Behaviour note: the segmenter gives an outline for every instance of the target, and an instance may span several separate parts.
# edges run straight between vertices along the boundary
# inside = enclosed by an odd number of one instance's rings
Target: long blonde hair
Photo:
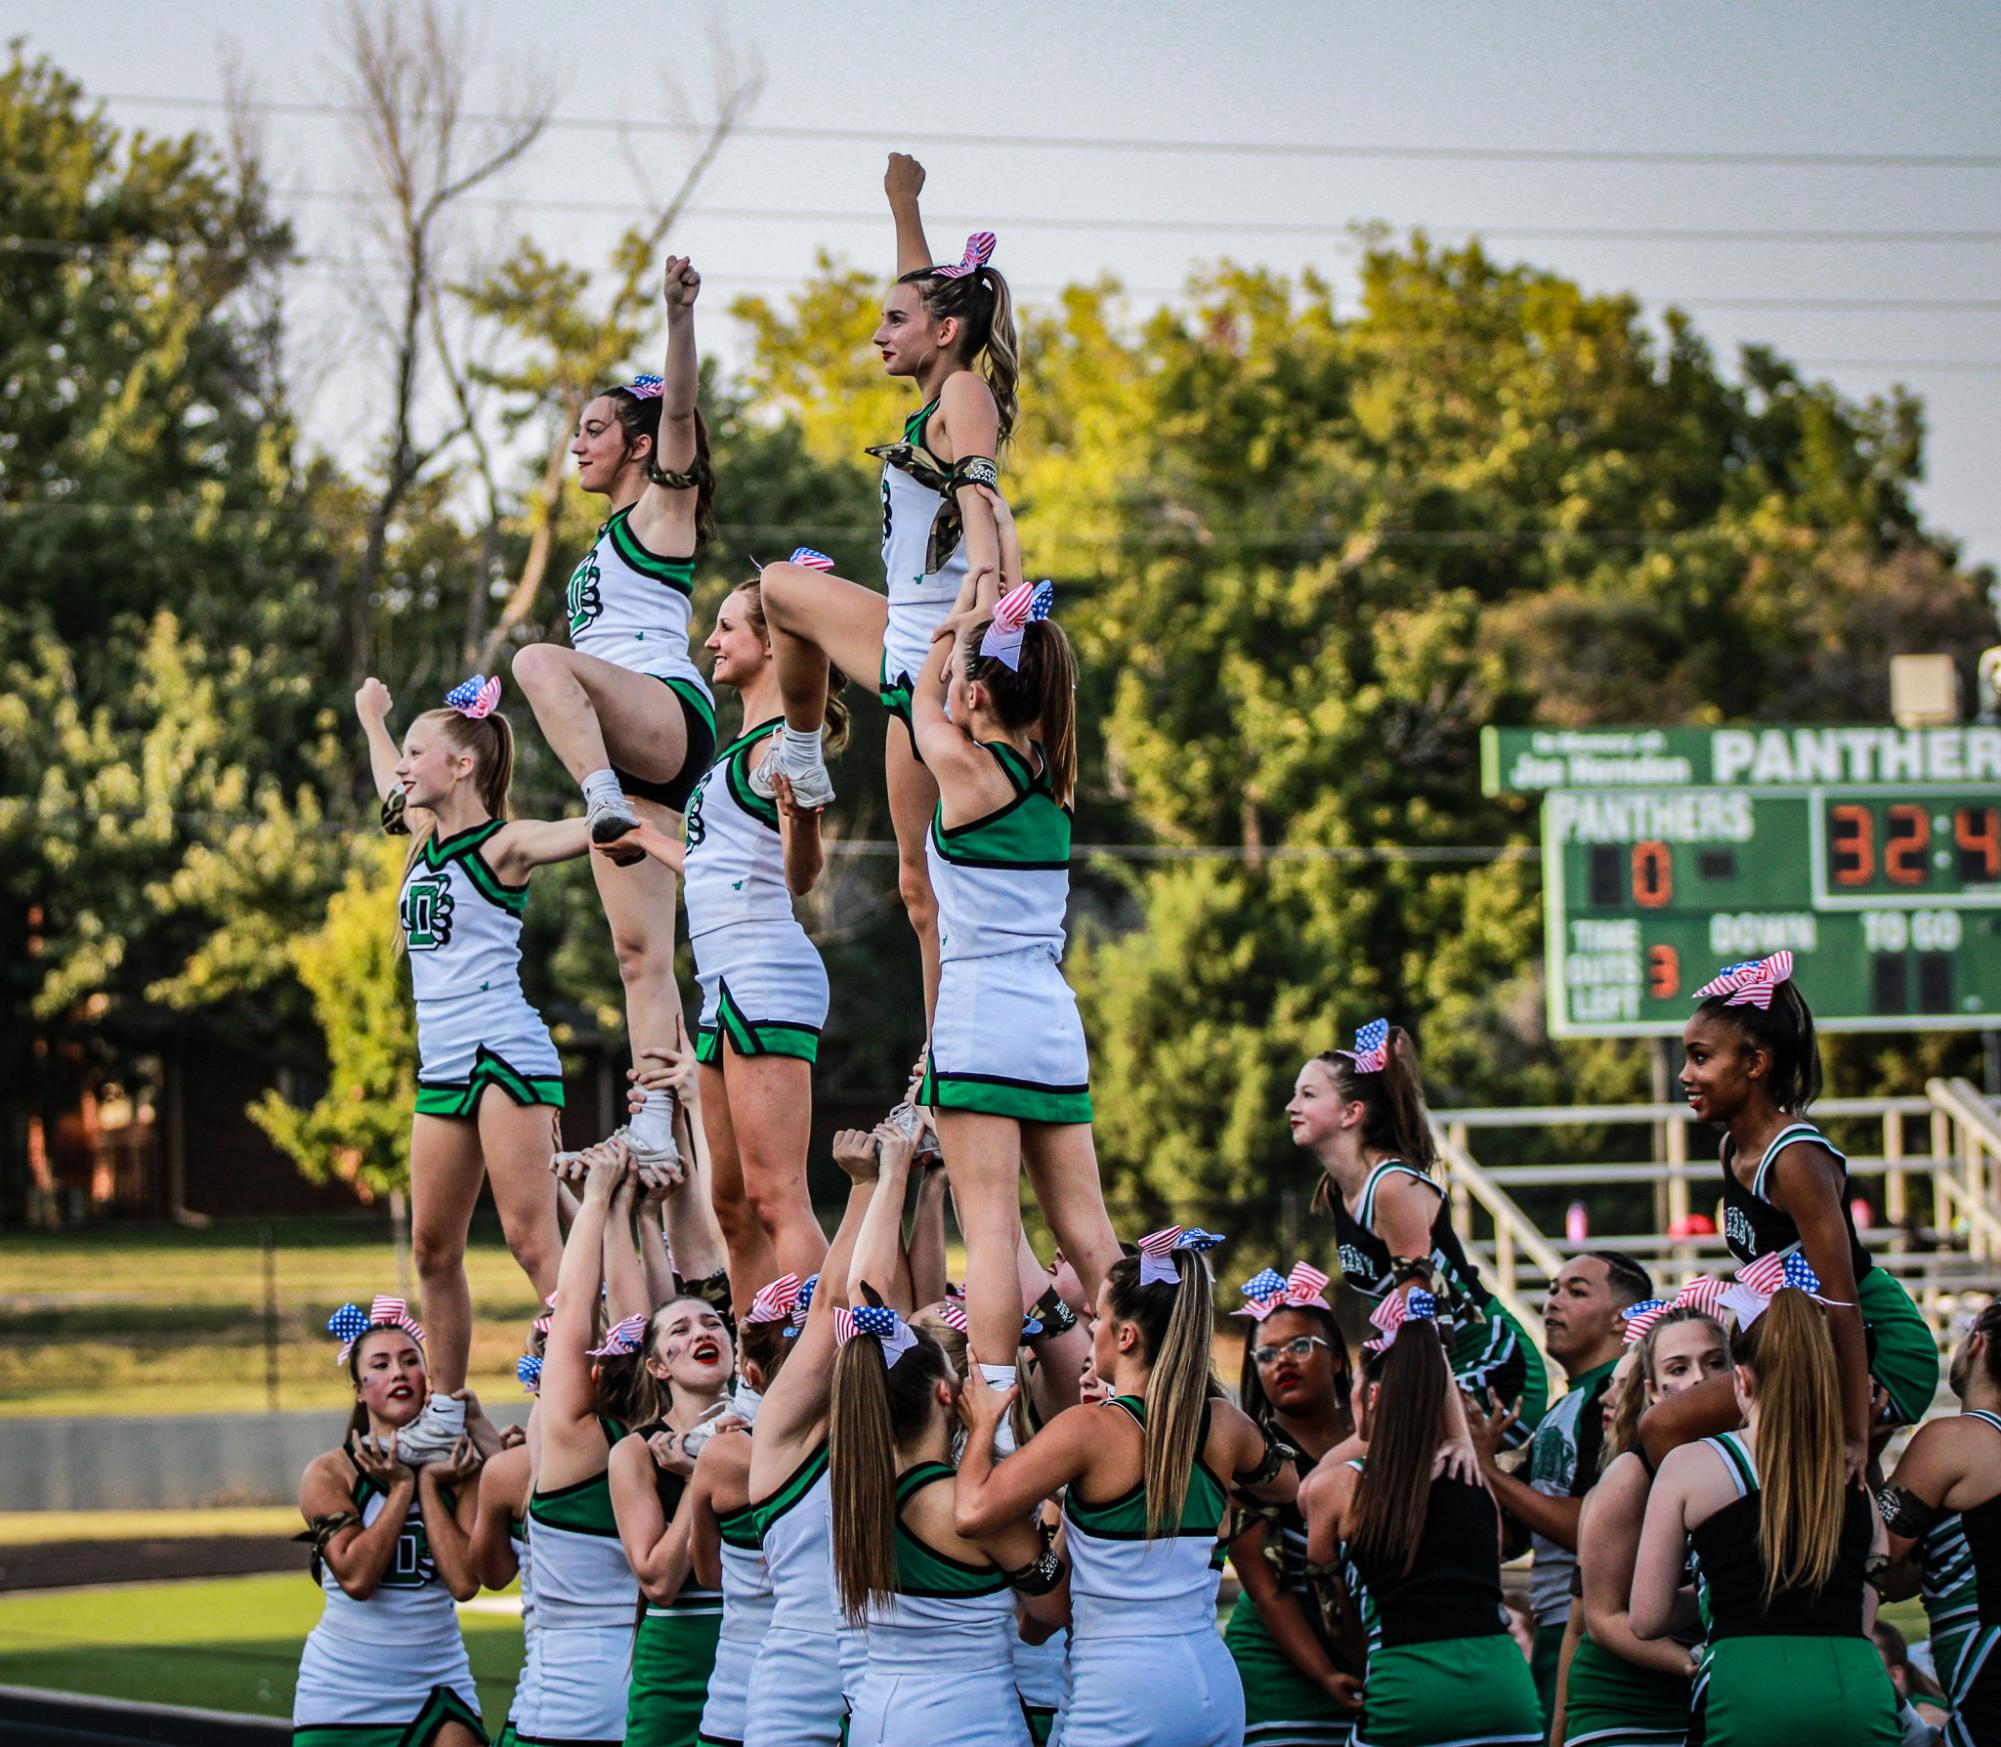
[[[1832,1340],[1820,1310],[1804,1292],[1782,1288],[1748,1329],[1739,1329],[1731,1343],[1732,1362],[1748,1369],[1756,1379],[1756,1455],[1760,1493],[1758,1547],[1765,1575],[1764,1594],[1767,1607],[1781,1589],[1821,1590],[1832,1576],[1837,1562],[1844,1521],[1844,1441],[1838,1368]]]
[[[1213,1323],[1213,1282],[1207,1259],[1195,1249],[1175,1249],[1176,1284],[1140,1284],[1140,1259],[1122,1256],[1107,1275],[1108,1306],[1114,1318],[1138,1327],[1150,1361],[1145,1403],[1143,1482],[1149,1540],[1177,1534],[1198,1449],[1204,1410],[1210,1394]]]

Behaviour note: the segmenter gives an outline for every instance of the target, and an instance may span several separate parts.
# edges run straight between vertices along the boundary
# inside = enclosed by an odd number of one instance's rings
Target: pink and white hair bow
[[[1728,1288],[1726,1283],[1712,1276],[1704,1275],[1690,1280],[1670,1299],[1649,1299],[1626,1307],[1621,1314],[1625,1321],[1624,1340],[1628,1345],[1642,1340],[1671,1310],[1689,1308],[1713,1317],[1720,1313]]]
[[[856,1337],[872,1337],[880,1342],[886,1368],[892,1368],[905,1355],[917,1346],[916,1336],[893,1310],[885,1306],[838,1307],[832,1312],[836,1349],[847,1346]]]
[[[794,549],[790,557],[790,562],[812,570],[831,572],[834,568],[834,561],[828,556],[809,547],[801,546]]]
[[[1440,1310],[1435,1294],[1420,1288],[1414,1288],[1407,1294],[1392,1294],[1384,1299],[1370,1317],[1371,1324],[1382,1331],[1380,1339],[1365,1342],[1365,1348],[1374,1351],[1384,1350],[1393,1345],[1402,1326],[1409,1321],[1436,1321]]]
[[[796,1274],[787,1273],[759,1288],[744,1318],[745,1324],[790,1323],[800,1289],[800,1280]]]
[[[1173,1258],[1176,1252],[1184,1250],[1200,1252],[1219,1245],[1224,1240],[1222,1236],[1199,1228],[1176,1226],[1151,1233],[1139,1240],[1140,1262],[1138,1281],[1139,1285],[1178,1284],[1179,1274]]]
[[[1389,1060],[1389,1027],[1386,1019],[1376,1018],[1356,1031],[1353,1050],[1335,1052],[1347,1056],[1357,1074],[1371,1074],[1383,1072]]]
[[[1762,1256],[1739,1270],[1733,1285],[1726,1290],[1723,1302],[1736,1316],[1739,1328],[1747,1328],[1768,1309],[1779,1290],[1800,1290],[1823,1306],[1837,1302],[1821,1297],[1819,1276],[1799,1250]]]
[[[1314,1307],[1331,1312],[1332,1308],[1323,1293],[1330,1276],[1303,1261],[1293,1264],[1290,1275],[1281,1277],[1272,1269],[1264,1270],[1240,1288],[1250,1302],[1231,1314],[1249,1317],[1259,1323],[1279,1311],[1289,1308]]]
[[[1045,580],[1033,586],[1023,582],[1003,596],[996,605],[993,617],[982,636],[978,654],[999,660],[1012,671],[1018,671],[1026,627],[1029,623],[1049,619],[1053,606],[1053,584]]]
[[[491,714],[497,706],[501,696],[501,681],[497,676],[490,678],[476,673],[446,694],[445,704],[469,719],[481,719]]]
[[[968,237],[961,261],[956,264],[936,266],[931,270],[934,277],[950,279],[962,278],[976,273],[990,262],[997,244],[996,234],[990,231],[977,231]]]
[[[957,1300],[948,1298],[940,1303],[937,1310],[938,1318],[949,1327],[962,1334],[969,1333],[969,1323],[967,1313],[963,1304]]]
[[[591,1357],[614,1357],[627,1356],[640,1350],[649,1318],[646,1314],[636,1314],[620,1320],[608,1332],[602,1345],[588,1350]]]
[[[388,1295],[377,1295],[366,1313],[353,1303],[344,1304],[330,1316],[326,1328],[342,1342],[337,1354],[336,1363],[345,1363],[357,1341],[373,1328],[400,1328],[421,1345],[424,1338],[422,1329],[409,1315],[406,1302],[402,1298]]]
[[[1788,950],[1781,950],[1762,960],[1742,961],[1727,967],[1694,993],[1697,1000],[1726,996],[1725,1006],[1753,1005],[1761,1010],[1769,1010],[1777,987],[1791,979],[1794,967],[1794,955]]]

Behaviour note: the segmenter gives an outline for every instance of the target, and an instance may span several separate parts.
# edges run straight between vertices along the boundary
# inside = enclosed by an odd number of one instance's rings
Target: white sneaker
[[[750,775],[752,791],[767,800],[775,797],[775,777],[782,774],[790,781],[794,804],[803,810],[816,811],[829,805],[835,799],[835,790],[823,757],[816,751],[810,758],[796,759],[788,757],[789,747],[782,734],[773,750]]]
[[[587,815],[590,839],[594,845],[616,845],[639,825],[639,819],[622,795],[614,799],[597,799],[590,804]],[[612,859],[621,866],[643,859],[644,851],[633,845],[625,845],[612,853]]]
[[[448,1459],[465,1432],[463,1402],[434,1395],[421,1415],[398,1434],[396,1451],[398,1459],[413,1469],[430,1462]]]
[[[678,1182],[685,1180],[685,1169],[682,1158],[670,1133],[664,1148],[655,1148],[642,1143],[628,1125],[621,1125],[606,1137],[606,1142],[623,1141],[634,1165],[643,1172],[667,1172]],[[551,1169],[564,1181],[572,1181],[572,1168],[582,1158],[584,1149],[566,1150],[553,1154]],[[581,1176],[575,1176],[576,1184],[581,1184]]]

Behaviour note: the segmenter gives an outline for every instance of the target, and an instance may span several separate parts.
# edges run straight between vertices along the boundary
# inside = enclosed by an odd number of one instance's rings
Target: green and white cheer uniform
[[[618,771],[623,792],[682,810],[696,776],[706,765],[716,744],[713,693],[689,654],[689,631],[694,559],[661,556],[646,549],[629,525],[631,505],[609,517],[568,581],[566,604],[572,646],[580,652],[663,681],[679,700],[687,727],[688,751],[679,776],[661,784]]]
[[[293,1740],[300,1747],[423,1747],[447,1721],[463,1723],[484,1741],[477,1696],[453,1600],[437,1576],[418,1501],[413,1498],[390,1563],[372,1594],[363,1601],[347,1595],[329,1566],[320,1567],[325,1610],[304,1645],[293,1705]],[[388,1495],[356,1469],[350,1489],[354,1510],[366,1527],[378,1519]]]
[[[1059,968],[1064,945],[1072,816],[1055,798],[1039,758],[1035,770],[1009,745],[979,743],[995,759],[1015,790],[1012,801],[983,818],[947,828],[940,805],[926,840],[927,864],[938,906],[941,977],[921,1102],[937,1108],[973,1111],[1050,1124],[1088,1123],[1091,1119],[1086,1042],[1076,1001]]]
[[[747,730],[726,747],[695,785],[685,812],[684,894],[702,1004],[697,1033],[697,1060],[719,1064],[725,1047],[742,1056],[779,1055],[814,1061],[829,1002],[829,987],[822,960],[795,916],[786,877],[777,807],[750,788],[751,758],[783,725],[776,717]]]
[[[521,921],[528,886],[504,884],[485,859],[481,850],[505,825],[493,819],[441,841],[434,835],[419,846],[400,889],[399,918],[409,958],[418,1029],[419,1063],[416,1110],[419,1114],[472,1119],[487,1087],[498,1087],[517,1104],[563,1106],[562,1065],[540,1015],[524,998],[519,979]]]
[[[889,605],[879,689],[883,704],[908,724],[910,689],[928,659],[935,629],[951,611],[969,566],[962,533],[945,554],[934,551],[933,528],[947,507],[943,486],[952,469],[930,452],[925,443],[926,424],[939,405],[934,399],[907,420],[902,443],[870,449],[884,460],[881,480],[882,554]]]

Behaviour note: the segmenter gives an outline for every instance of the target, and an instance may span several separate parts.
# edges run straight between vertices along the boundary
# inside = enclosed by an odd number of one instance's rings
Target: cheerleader
[[[1306,1521],[1296,1501],[1238,1509],[1229,1557],[1243,1587],[1224,1637],[1244,1685],[1247,1747],[1347,1747],[1360,1697],[1359,1669],[1327,1631],[1321,1602],[1308,1578]],[[1241,1287],[1248,1303],[1234,1314],[1247,1318],[1239,1397],[1248,1417],[1291,1450],[1290,1461],[1302,1481],[1325,1456],[1354,1439],[1349,1355],[1325,1292],[1327,1275],[1302,1260],[1285,1277],[1268,1268]]]
[[[1029,1737],[1015,1687],[1016,1591],[1054,1625],[1064,1618],[1061,1559],[1045,1549],[1032,1515],[1022,1514],[975,1538],[954,1528],[955,1470],[949,1459],[963,1382],[939,1342],[883,1305],[834,1311],[836,1354],[828,1425],[833,1565],[837,1593],[850,1624],[866,1627],[867,1669],[848,1737],[854,1747],[1028,1747]]]
[[[1011,295],[992,259],[996,238],[976,232],[955,264],[934,264],[918,211],[925,171],[913,158],[893,153],[885,183],[896,225],[898,270],[873,341],[890,376],[914,381],[924,404],[906,420],[901,441],[869,450],[882,460],[882,554],[888,595],[793,563],[768,567],[763,576],[785,700],[786,725],[777,757],[759,781],[786,776],[801,807],[821,808],[834,798],[820,743],[829,660],[853,675],[879,674],[879,698],[894,719],[885,744],[885,770],[899,857],[899,888],[922,954],[927,1016],[935,1010],[940,972],[938,918],[924,846],[938,792],[917,755],[910,694],[939,625],[955,610],[990,609],[999,592],[1000,537],[984,487],[998,483],[996,460],[1016,423],[1018,364]]]
[[[1448,1435],[1445,1349],[1438,1336],[1436,1298],[1421,1288],[1377,1313],[1385,1336],[1365,1355],[1361,1423],[1367,1457],[1340,1462],[1316,1475],[1306,1503],[1310,1557],[1325,1564],[1339,1545],[1350,1593],[1359,1607],[1368,1643],[1363,1704],[1352,1735],[1358,1747],[1531,1747],[1545,1738],[1540,1704],[1526,1663],[1505,1622],[1500,1576],[1500,1515],[1490,1492],[1438,1466]]]
[[[403,1461],[420,1464],[448,1453],[464,1431],[464,1390],[471,1335],[471,1298],[463,1261],[468,1230],[483,1179],[490,1184],[507,1243],[540,1297],[553,1288],[561,1248],[555,1188],[546,1170],[563,1104],[562,1064],[538,1012],[524,999],[519,980],[521,922],[531,870],[588,852],[584,822],[506,819],[515,747],[507,719],[496,710],[501,682],[475,675],[410,724],[400,750],[387,729],[392,697],[379,680],[367,679],[354,698],[387,830],[412,833],[398,900],[401,942],[409,957],[420,1053],[410,1152],[413,1255],[433,1342],[432,1400],[401,1441]]]
[[[525,1442],[510,1447],[486,1462],[479,1477],[478,1510],[471,1543],[475,1570],[483,1589],[503,1590],[518,1579],[523,1635],[523,1658],[516,1680],[516,1692],[497,1740],[497,1747],[512,1747],[518,1740],[518,1714],[525,1703],[532,1703],[539,1663],[540,1638],[534,1598],[533,1559],[527,1538],[527,1505],[533,1487],[531,1454]],[[539,1360],[531,1361],[539,1371]]]
[[[1950,1747],[1992,1747],[2001,1741],[2001,1299],[1984,1307],[1953,1355],[1948,1380],[1964,1411],[1926,1423],[1914,1434],[1881,1498],[1894,1562],[1892,1595],[1909,1595],[1921,1585],[1931,1632],[1932,1660],[1953,1712],[1945,1737]]]
[[[743,1319],[732,1416],[745,1423],[718,1430],[698,1452],[685,1508],[691,1516],[690,1556],[695,1582],[722,1595],[721,1624],[698,1735],[702,1747],[741,1747],[745,1736],[750,1680],[776,1602],[749,1493],[752,1432],[763,1394],[774,1381],[794,1346],[792,1316],[801,1282],[786,1275],[758,1288]]]
[[[469,1550],[480,1456],[468,1437],[447,1454],[415,1470],[399,1456],[399,1438],[423,1413],[427,1382],[421,1332],[399,1299],[377,1297],[369,1313],[349,1304],[329,1321],[354,1389],[356,1404],[344,1446],[315,1458],[303,1474],[300,1496],[315,1577],[325,1593],[325,1611],[304,1646],[294,1698],[292,1739],[309,1747],[482,1747],[486,1740],[454,1601],[470,1599],[480,1587]]]
[[[607,1256],[631,1278],[612,1277],[611,1308],[621,1314],[639,1292],[639,1264],[628,1235],[633,1203],[630,1153],[621,1141],[591,1147],[578,1157],[584,1176],[582,1200],[564,1250],[535,1413],[535,1475],[528,1511],[541,1646],[538,1680],[528,1703],[518,1693],[514,1724],[522,1747],[580,1747],[624,1739],[627,1677],[640,1591],[621,1542],[608,1476],[611,1450],[630,1427],[650,1419],[658,1391],[644,1363],[645,1312],[623,1314],[598,1347],[590,1346]]]
[[[1577,1533],[1581,1604],[1573,1607],[1575,1645],[1565,1681],[1565,1747],[1680,1747],[1687,1735],[1694,1665],[1688,1646],[1677,1640],[1646,1641],[1634,1637],[1629,1618],[1633,1572],[1650,1483],[1648,1467],[1634,1446],[1641,1409],[1729,1373],[1726,1336],[1715,1318],[1687,1304],[1653,1301],[1631,1307],[1626,1325],[1633,1365],[1612,1406],[1605,1437],[1608,1466],[1584,1500]]]
[[[1413,1045],[1407,1033],[1379,1018],[1361,1029],[1352,1050],[1333,1049],[1311,1059],[1300,1070],[1286,1111],[1294,1144],[1315,1155],[1323,1174],[1314,1203],[1333,1212],[1343,1283],[1375,1301],[1419,1287],[1434,1293],[1457,1330],[1451,1355],[1458,1387],[1480,1405],[1492,1401],[1515,1403],[1509,1442],[1525,1442],[1548,1402],[1543,1363],[1527,1333],[1485,1285],[1454,1230],[1446,1191],[1429,1175],[1437,1160]],[[1464,1414],[1454,1402],[1455,1432]]]
[[[681,1297],[663,1304],[650,1317],[644,1343],[646,1369],[666,1395],[666,1412],[637,1427],[613,1448],[609,1470],[611,1495],[621,1541],[646,1603],[634,1644],[625,1738],[628,1747],[695,1747],[721,1625],[723,1599],[719,1589],[690,1574],[693,1512],[684,1500],[699,1452],[710,1436],[715,1417],[726,1408],[735,1358],[729,1332],[716,1310],[699,1299]]]
[[[1697,1679],[1690,1733],[1709,1747],[1764,1747],[1773,1742],[1840,1742],[1845,1747],[1897,1747],[1894,1689],[1869,1635],[1877,1600],[1865,1572],[1886,1547],[1885,1531],[1871,1495],[1845,1477],[1843,1411],[1836,1351],[1820,1307],[1806,1291],[1780,1287],[1765,1309],[1745,1305],[1731,1347],[1733,1386],[1745,1418],[1745,1428],[1675,1449],[1662,1463],[1649,1494],[1631,1594],[1630,1629],[1641,1640],[1666,1638],[1681,1624],[1676,1603],[1689,1550],[1693,1548],[1709,1638]]]
[[[1725,1239],[1740,1268],[1764,1258],[1801,1254],[1827,1294],[1827,1329],[1837,1354],[1845,1460],[1850,1478],[1862,1475],[1877,1444],[1898,1424],[1916,1424],[1930,1408],[1939,1378],[1938,1346],[1929,1328],[1898,1280],[1872,1263],[1855,1230],[1849,1207],[1845,1157],[1802,1115],[1821,1092],[1821,1070],[1811,1012],[1792,975],[1793,954],[1784,952],[1730,967],[1697,992],[1699,1006],[1682,1034],[1686,1059],[1680,1080],[1694,1116],[1727,1130],[1721,1149]],[[1872,1373],[1889,1398],[1880,1413],[1872,1407]],[[1708,1393],[1720,1412],[1729,1412],[1720,1383]]]
[[[1019,544],[1005,505],[988,493],[1000,522],[1008,594],[990,619],[976,619],[934,643],[912,702],[918,748],[940,791],[926,850],[940,914],[941,981],[920,1099],[934,1114],[966,1245],[972,1346],[990,1385],[1011,1388],[1024,1305],[1017,1269],[1021,1171],[1025,1165],[1041,1209],[1088,1292],[1095,1294],[1118,1250],[1104,1206],[1092,1141],[1087,1049],[1074,995],[1061,974],[1076,764],[1075,671],[1067,639],[1050,617],[1052,587],[1019,582]]]
[[[867,1656],[859,1631],[846,1630],[833,1596],[827,1417],[833,1354],[833,1309],[842,1298],[856,1236],[875,1189],[878,1152],[909,1145],[908,1137],[879,1126],[874,1134],[844,1130],[834,1139],[833,1157],[850,1179],[850,1196],[819,1281],[801,1287],[795,1350],[758,1407],[749,1478],[752,1507],[774,1594],[773,1612],[753,1670],[745,1721],[744,1747],[788,1747],[841,1740],[847,1711],[843,1691],[858,1691]]]
[[[692,319],[700,278],[686,258],[668,257],[663,277],[669,343],[664,377],[645,376],[601,393],[584,406],[573,445],[581,489],[614,505],[591,549],[568,581],[567,606],[571,647],[539,642],[517,652],[512,669],[551,747],[583,788],[591,841],[610,850],[593,864],[622,979],[633,1058],[669,1044],[680,1004],[673,974],[674,879],[665,865],[616,867],[645,861],[640,849],[624,842],[643,820],[659,825],[681,810],[715,746],[712,694],[687,649],[694,559],[714,531],[713,486],[706,431],[696,404],[699,371]],[[635,1163],[648,1172],[673,1162],[670,1101],[662,1091],[627,1126]]]
[[[1117,1260],[1098,1294],[1093,1363],[1115,1390],[1109,1405],[1068,1409],[1006,1461],[993,1461],[992,1438],[1013,1392],[992,1389],[974,1370],[966,1386],[968,1436],[956,1490],[955,1527],[970,1539],[995,1534],[1062,1490],[1072,1621],[1068,1684],[1058,1736],[1064,1747],[1225,1747],[1245,1737],[1244,1693],[1235,1667],[1216,1630],[1216,1605],[1223,1553],[1219,1540],[1233,1490],[1276,1504],[1297,1491],[1293,1466],[1248,1417],[1210,1389],[1211,1275],[1201,1252],[1221,1239],[1177,1226],[1142,1239],[1139,1256]]]
[[[824,863],[818,814],[795,807],[783,778],[769,800],[754,787],[783,723],[760,584],[753,579],[725,597],[705,646],[714,655],[713,681],[740,693],[742,729],[707,768],[687,799],[680,841],[645,823],[599,853],[633,845],[681,875],[702,1002],[696,1046],[716,1212],[729,1247],[729,1275],[744,1290],[782,1270],[802,1277],[819,1266],[827,1248],[808,1195],[806,1164],[812,1107],[812,1068],[828,1008],[828,981],[819,955],[793,913],[793,899],[811,890]],[[848,712],[830,695],[825,701],[829,752],[845,742]]]

